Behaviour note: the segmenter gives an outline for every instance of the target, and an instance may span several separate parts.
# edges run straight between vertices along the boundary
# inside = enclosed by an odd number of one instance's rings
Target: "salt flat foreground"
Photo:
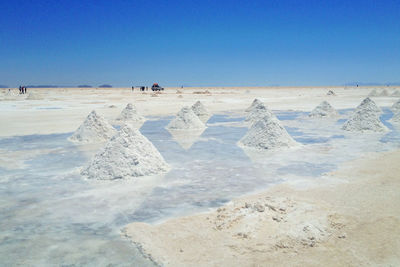
[[[400,203],[399,172],[400,125],[391,119],[394,113],[390,108],[398,99],[393,88],[377,88],[372,99],[377,111],[370,116],[379,127],[377,132],[355,132],[357,125],[343,129],[346,120],[353,116],[354,110],[375,88],[168,88],[162,93],[132,91],[128,88],[98,89],[55,88],[51,89],[28,89],[28,95],[17,95],[16,91],[0,90],[0,229],[0,261],[5,265],[32,265],[153,266],[157,264],[172,266],[235,266],[374,265],[399,266]],[[119,175],[116,180],[98,180],[94,174],[90,179],[81,175],[84,169],[105,145],[107,139],[97,143],[76,142],[79,138],[70,138],[92,110],[104,119],[97,121],[107,125],[111,133],[121,131],[121,112],[129,102],[135,106],[140,121],[131,132],[148,139],[165,160],[168,168],[156,175],[139,177]],[[254,122],[246,120],[246,110],[255,98],[259,98],[273,114],[276,124],[295,146],[277,147],[270,151],[257,151],[240,143]],[[175,116],[184,106],[192,105],[199,100],[209,112],[203,128],[192,130],[168,129]],[[334,111],[324,118],[318,111],[309,118],[309,112],[325,100]],[[119,174],[118,164],[117,160],[109,166]],[[119,154],[114,148],[122,147],[119,142],[107,155]]]
[[[380,155],[374,154],[359,160],[345,164],[339,171],[327,174],[329,177],[320,177],[318,184],[306,189],[299,189],[288,184],[280,184],[260,194],[238,199],[228,205],[220,207],[216,211],[175,219],[153,226],[142,223],[132,223],[125,228],[124,235],[140,245],[145,253],[154,260],[169,266],[187,266],[193,264],[197,266],[365,266],[373,265],[396,266],[400,263],[400,242],[397,238],[400,234],[400,186],[399,171],[400,151]],[[335,185],[327,181],[331,179],[338,181]]]

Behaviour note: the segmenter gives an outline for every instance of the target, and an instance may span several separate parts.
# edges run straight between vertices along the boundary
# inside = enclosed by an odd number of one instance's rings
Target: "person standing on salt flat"
[[[198,101],[191,107],[194,113],[199,117],[201,121],[205,123],[208,119],[210,116],[210,114],[205,107],[200,101]]]
[[[276,117],[266,116],[254,123],[244,137],[239,141],[239,145],[245,147],[252,148],[260,150],[275,150],[287,148],[297,147],[302,146],[294,140],[288,133],[285,128],[281,125],[279,120]]]
[[[121,114],[116,118],[116,122],[118,125],[122,125],[125,123],[129,123],[133,125],[138,128],[144,123],[145,119],[144,117],[138,114],[136,108],[133,104],[129,103],[128,103],[126,107],[122,110]]]
[[[260,104],[263,104],[263,102],[256,98],[257,99],[254,99],[252,103],[245,111],[246,112],[251,112],[254,108]]]
[[[117,131],[109,124],[105,118],[97,114],[94,109],[87,117],[83,123],[79,127],[68,139],[73,142],[84,143],[91,143],[104,142],[110,139]]]
[[[374,101],[367,97],[362,102],[356,109],[349,119],[346,121],[342,127],[343,130],[355,132],[384,132],[389,130],[380,120],[380,116],[382,112],[380,108],[376,105]]]
[[[261,102],[251,109],[251,110],[248,114],[245,119],[246,122],[254,123],[263,118],[266,116],[270,118],[275,118],[275,115],[268,109],[266,105]]]
[[[188,130],[199,129],[203,129],[206,127],[205,125],[194,112],[191,107],[185,106],[180,110],[176,116],[166,127],[167,129],[178,130]]]
[[[125,124],[119,132],[110,139],[103,149],[95,155],[87,167],[86,167],[81,171],[81,175],[88,179],[109,180],[133,178],[143,176],[157,175],[169,171],[170,167],[159,152],[149,140],[130,124]]]
[[[309,117],[316,118],[321,118],[334,117],[338,116],[338,112],[326,101],[322,101],[316,108],[314,108],[309,115]]]

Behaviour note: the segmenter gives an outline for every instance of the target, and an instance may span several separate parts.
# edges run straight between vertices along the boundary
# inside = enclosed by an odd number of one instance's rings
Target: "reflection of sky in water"
[[[244,121],[245,118],[243,117],[234,117],[227,115],[214,115],[206,122],[209,123],[213,123],[230,122],[237,122]]]
[[[273,184],[288,179],[315,179],[323,173],[336,169],[338,164],[356,157],[368,151],[384,151],[400,145],[399,133],[387,121],[393,114],[386,108],[381,118],[391,131],[385,134],[360,135],[342,131],[336,120],[308,120],[305,112],[275,112],[284,123],[298,123],[284,126],[295,140],[305,145],[303,149],[276,152],[265,154],[249,154],[236,145],[248,129],[244,127],[230,127],[229,122],[241,123],[244,118],[224,115],[214,115],[209,119],[208,124],[219,123],[205,129],[188,149],[184,150],[165,127],[173,117],[153,117],[144,123],[140,130],[156,147],[172,167],[171,172],[159,177],[145,177],[127,181],[104,182],[82,180],[76,168],[87,164],[89,158],[74,144],[66,140],[71,133],[61,134],[20,136],[0,139],[0,149],[11,151],[26,150],[30,151],[49,150],[25,160],[25,169],[0,170],[0,261],[6,265],[16,264],[37,265],[49,264],[101,265],[113,264],[133,266],[153,264],[141,257],[128,241],[121,239],[119,231],[123,225],[133,221],[153,222],[175,216],[189,214],[219,206],[235,197],[262,190]]]
[[[279,120],[283,121],[286,120],[294,120],[301,117],[308,116],[309,112],[303,112],[295,111],[297,112],[291,111],[273,111],[273,112]]]

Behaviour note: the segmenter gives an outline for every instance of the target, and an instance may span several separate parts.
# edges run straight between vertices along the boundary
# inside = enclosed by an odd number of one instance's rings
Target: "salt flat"
[[[400,195],[397,178],[400,141],[399,126],[389,123],[393,114],[390,108],[399,98],[388,96],[370,97],[383,110],[380,119],[389,131],[374,133],[357,133],[342,130],[342,125],[373,88],[168,88],[160,94],[144,93],[129,88],[95,89],[59,88],[49,89],[27,89],[33,97],[0,93],[0,259],[5,265],[21,264],[28,265],[94,265],[151,266],[155,264],[182,266],[192,264],[213,266],[230,265],[246,266],[263,265],[266,261],[280,265],[397,265],[399,261],[398,227]],[[77,144],[67,140],[93,109],[112,124],[129,102],[133,103],[140,114],[147,118],[139,130],[157,149],[172,169],[165,174],[112,181],[85,180],[79,173],[104,144]],[[256,97],[264,102],[300,147],[279,151],[256,151],[238,146],[238,142],[248,131],[245,111]],[[165,128],[183,106],[191,106],[200,99],[211,115],[204,130],[184,134],[171,132]],[[338,116],[327,118],[310,118],[307,114],[323,101],[327,101],[339,112]],[[330,89],[337,95],[326,95]]]

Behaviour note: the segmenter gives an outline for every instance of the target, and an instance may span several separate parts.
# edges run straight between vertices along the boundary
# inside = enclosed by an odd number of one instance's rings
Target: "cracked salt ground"
[[[82,180],[76,167],[85,165],[90,158],[81,147],[66,141],[70,134],[34,135],[0,139],[1,150],[24,151],[27,155],[24,168],[0,169],[0,226],[3,230],[0,234],[0,261],[5,265],[19,264],[30,265],[120,265],[151,266],[152,262],[142,257],[139,251],[134,250],[131,244],[120,237],[120,229],[126,224],[135,220],[148,222],[159,221],[170,217],[193,213],[219,206],[235,197],[263,190],[270,185],[285,180],[294,181],[315,178],[324,173],[335,169],[340,162],[355,158],[364,152],[392,150],[400,144],[400,139],[390,138],[382,142],[386,135],[400,136],[394,127],[388,134],[354,134],[340,131],[341,123],[336,124],[336,120],[310,122],[299,113],[287,112],[287,118],[296,118],[282,121],[289,131],[293,130],[293,137],[304,144],[301,149],[264,153],[251,153],[235,146],[248,129],[244,127],[229,127],[234,118],[239,125],[243,119],[220,115],[209,118],[209,124],[219,123],[218,126],[208,126],[188,150],[183,149],[164,128],[173,117],[154,118],[144,124],[140,130],[155,146],[172,167],[171,171],[165,175],[110,182]],[[381,118],[386,125],[391,114],[385,109]]]

